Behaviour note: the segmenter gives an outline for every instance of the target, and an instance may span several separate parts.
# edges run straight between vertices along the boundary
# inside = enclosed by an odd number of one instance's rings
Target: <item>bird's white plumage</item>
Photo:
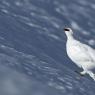
[[[73,31],[69,28],[65,28],[64,30],[66,34],[67,38],[66,49],[67,49],[67,53],[69,57],[75,64],[81,68],[83,68],[84,71],[80,73],[83,74],[87,74],[85,73],[89,74],[95,81],[95,76],[93,72],[92,72],[94,68],[95,70],[95,50],[89,46],[80,42],[81,41],[77,41],[73,36]]]

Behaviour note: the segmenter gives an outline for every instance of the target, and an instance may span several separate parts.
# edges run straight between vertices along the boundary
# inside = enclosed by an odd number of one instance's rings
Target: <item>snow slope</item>
[[[68,26],[73,28],[76,32],[75,34],[77,39],[78,39],[83,42],[92,46],[93,47],[95,47],[95,27],[94,29],[95,22],[95,18],[94,20],[95,14],[95,1],[93,0],[88,1],[86,0],[32,0],[0,0],[0,85],[0,95],[64,95],[94,95],[95,91],[95,83],[89,76],[81,77],[73,71],[77,69],[80,71],[67,56],[66,51],[65,45],[66,43],[66,36],[64,32],[63,31],[63,27]]]

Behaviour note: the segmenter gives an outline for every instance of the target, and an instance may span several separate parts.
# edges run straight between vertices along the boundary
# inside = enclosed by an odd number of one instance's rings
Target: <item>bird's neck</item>
[[[75,39],[74,39],[73,35],[69,34],[67,36],[67,41],[66,46],[69,47],[73,44],[74,44]]]
[[[67,40],[71,40],[74,39],[73,34],[72,32],[65,32],[67,37]]]
[[[73,34],[67,33],[66,32],[67,37],[67,40],[73,40],[74,39]]]

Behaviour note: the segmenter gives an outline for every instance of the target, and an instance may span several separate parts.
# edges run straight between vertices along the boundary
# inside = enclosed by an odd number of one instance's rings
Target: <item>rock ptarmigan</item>
[[[64,30],[67,37],[67,41],[66,46],[67,54],[72,61],[79,67],[83,69],[83,71],[79,73],[82,75],[89,74],[91,78],[93,78],[95,81],[95,73],[94,75],[93,71],[95,68],[95,49],[94,49],[87,45],[82,43],[74,38],[72,29],[70,28],[65,28]]]

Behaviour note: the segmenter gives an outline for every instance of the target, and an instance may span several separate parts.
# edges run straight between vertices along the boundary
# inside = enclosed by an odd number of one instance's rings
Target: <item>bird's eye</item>
[[[64,31],[71,31],[69,29],[65,28]]]

